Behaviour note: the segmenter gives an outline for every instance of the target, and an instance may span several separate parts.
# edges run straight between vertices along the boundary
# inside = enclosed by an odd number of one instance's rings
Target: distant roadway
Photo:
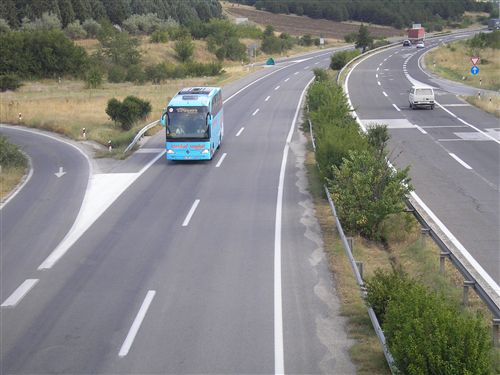
[[[388,124],[391,136],[391,158],[398,167],[411,166],[410,175],[417,194],[475,259],[498,286],[500,278],[500,130],[498,119],[470,105],[463,100],[437,86],[439,80],[430,79],[419,66],[419,58],[430,48],[458,37],[445,36],[426,41],[426,49],[397,46],[373,55],[358,64],[351,73],[348,83],[349,96],[361,121],[366,125],[373,123]],[[408,104],[408,91],[414,82],[435,86],[437,104],[434,110],[423,109],[411,110]]]

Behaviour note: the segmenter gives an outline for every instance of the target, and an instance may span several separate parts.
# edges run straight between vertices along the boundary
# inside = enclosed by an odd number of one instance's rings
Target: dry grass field
[[[492,90],[496,91],[500,90],[500,53],[496,50],[489,48],[477,51],[472,50],[462,41],[458,41],[435,49],[426,54],[425,61],[427,68],[433,72],[448,79],[464,83],[474,87]],[[471,74],[470,70],[472,66],[471,60],[471,56],[479,56],[480,60],[477,66],[480,70],[479,74],[475,75]]]
[[[0,175],[0,202],[3,202],[7,196],[21,181],[26,172],[24,168],[2,168]]]

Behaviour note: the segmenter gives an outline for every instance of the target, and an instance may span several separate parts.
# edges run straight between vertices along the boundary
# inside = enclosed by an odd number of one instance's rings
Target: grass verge
[[[500,55],[496,49],[488,48],[478,50],[472,49],[466,44],[466,41],[457,41],[437,48],[432,50],[425,55],[424,60],[427,68],[434,73],[452,81],[461,82],[476,88],[496,91],[500,90],[500,76],[498,73],[500,69]],[[480,71],[478,75],[472,75],[470,71],[472,66],[471,59],[473,55],[481,58],[478,64]]]
[[[351,267],[336,229],[334,218],[330,209],[316,165],[315,157],[310,140],[309,128],[305,124],[302,128],[309,140],[308,151],[305,164],[308,172],[310,194],[313,198],[317,217],[322,231],[325,249],[336,286],[336,291],[342,304],[341,313],[348,318],[347,328],[348,336],[357,342],[350,348],[350,355],[357,368],[357,373],[361,375],[375,374],[390,374],[381,346],[372,327],[367,310],[356,282]],[[439,274],[439,249],[430,238],[422,237],[419,225],[410,213],[402,213],[392,217],[386,221],[384,229],[388,239],[386,246],[366,240],[360,237],[354,237],[354,258],[364,264],[364,279],[370,278],[377,268],[386,269],[399,265],[411,276],[417,278],[432,289],[442,292],[446,297],[458,305],[461,304],[463,279],[451,263],[447,261],[444,275]],[[491,324],[492,315],[476,294],[470,292],[468,310],[481,314],[487,324]],[[500,373],[500,349],[496,348],[493,360],[495,373]]]
[[[498,118],[500,118],[500,96],[491,96],[483,97],[471,96],[465,98],[466,101],[475,106],[483,110],[484,111],[492,114]]]
[[[26,173],[26,167],[10,167],[8,168],[2,168],[0,175],[0,202],[3,202],[9,193],[21,182],[23,177]]]

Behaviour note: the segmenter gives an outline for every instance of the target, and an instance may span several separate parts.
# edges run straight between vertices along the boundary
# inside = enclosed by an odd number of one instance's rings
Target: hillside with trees
[[[10,28],[17,29],[30,20],[40,19],[44,13],[56,15],[63,28],[77,20],[81,22],[91,19],[99,21],[106,19],[119,26],[132,15],[155,14],[161,19],[171,19],[181,24],[186,24],[195,20],[207,21],[212,18],[221,18],[222,11],[218,0],[88,0],[1,0],[0,5],[0,18],[6,20]]]
[[[229,0],[234,3],[254,6],[259,10],[264,10],[274,13],[295,14],[300,16],[304,15],[316,19],[326,19],[336,21],[342,21],[351,20],[382,25],[392,26],[398,28],[404,28],[410,26],[413,22],[422,23],[428,30],[438,30],[447,24],[461,22],[465,11],[488,12],[493,16],[498,13],[494,7],[493,2],[482,2],[471,0],[348,0]]]

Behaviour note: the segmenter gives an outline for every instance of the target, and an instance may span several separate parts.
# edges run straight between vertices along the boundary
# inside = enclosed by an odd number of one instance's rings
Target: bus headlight
[[[168,149],[167,154],[174,154],[174,151],[173,150],[169,150]]]
[[[206,149],[202,151],[202,154],[207,154],[211,152],[207,149]]]

